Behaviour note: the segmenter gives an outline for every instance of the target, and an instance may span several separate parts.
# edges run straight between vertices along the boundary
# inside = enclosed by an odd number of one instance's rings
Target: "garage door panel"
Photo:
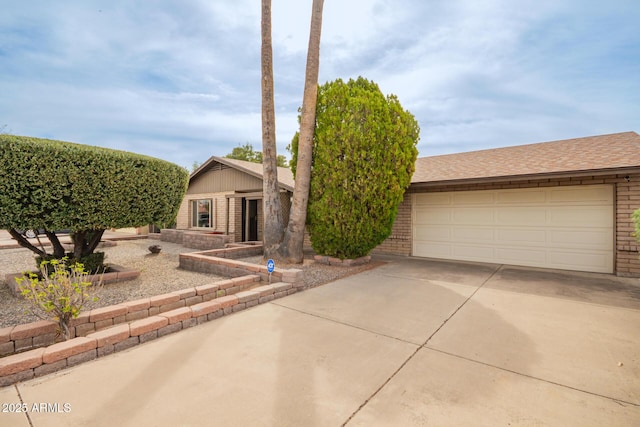
[[[476,192],[465,192],[453,193],[451,200],[452,203],[457,205],[462,204],[466,205],[483,204],[493,204],[495,196],[494,192],[488,191],[478,191]]]
[[[437,226],[421,225],[416,227],[415,228],[414,235],[416,239],[420,241],[425,240],[445,242],[451,240],[451,228],[449,227]]]
[[[435,197],[415,197],[429,203],[414,204],[413,255],[440,258],[600,272],[613,273],[614,230],[613,185],[595,185],[591,186],[576,186],[434,193]]]
[[[496,256],[501,259],[506,263],[510,264],[525,265],[532,266],[547,262],[547,254],[545,248],[540,248],[536,249],[532,248],[525,249],[521,248],[512,247],[510,248],[502,248],[496,249]]]
[[[490,225],[494,223],[494,209],[490,207],[484,208],[475,208],[471,207],[469,208],[452,208],[452,223],[460,225],[471,224]]]
[[[422,257],[436,258],[453,259],[452,256],[451,245],[446,243],[442,243],[438,245],[435,245],[427,243],[414,243],[414,250],[419,253],[420,253]]]
[[[451,245],[450,253],[454,259],[463,259],[471,261],[490,262],[495,259],[494,247],[490,246],[477,245],[473,245],[462,243],[462,244]]]
[[[420,194],[415,194],[415,202],[417,206],[422,205],[428,206],[447,205],[451,205],[451,193],[424,193]]]
[[[583,230],[568,231],[566,230],[548,230],[550,246],[555,248],[560,247],[579,247],[582,249],[586,249],[602,251],[612,251],[614,244],[609,230],[601,230],[585,229]]]
[[[415,215],[414,223],[420,225],[434,225],[438,224],[445,225],[452,223],[452,213],[450,209],[433,208],[428,210],[429,214],[427,215]]]
[[[545,208],[535,207],[506,207],[504,208],[494,208],[496,211],[497,225],[515,225],[540,226],[544,226],[547,222],[547,211]]]
[[[508,245],[520,244],[524,244],[537,246],[541,246],[547,244],[547,233],[543,230],[524,228],[501,228],[496,231],[496,242]]]
[[[454,227],[450,230],[451,240],[455,242],[465,242],[488,243],[493,242],[494,238],[494,232],[493,228],[471,227]]]
[[[603,224],[613,224],[613,212],[612,207],[588,206],[582,208],[573,206],[571,207],[555,207],[549,208],[549,225],[556,227],[588,227]]]
[[[613,192],[610,186],[593,186],[582,186],[578,187],[574,186],[553,188],[549,190],[549,199],[551,203],[570,203],[575,202],[583,204],[589,204],[593,202],[596,204],[613,204]]]
[[[583,270],[585,264],[591,266],[588,271],[606,273],[612,272],[613,268],[613,257],[611,252],[598,251],[577,253],[572,251],[550,251],[549,254],[552,261],[551,267],[560,269]]]
[[[546,192],[542,188],[541,190],[524,192],[515,190],[501,192],[497,193],[496,200],[497,204],[543,204],[545,201],[547,196]]]

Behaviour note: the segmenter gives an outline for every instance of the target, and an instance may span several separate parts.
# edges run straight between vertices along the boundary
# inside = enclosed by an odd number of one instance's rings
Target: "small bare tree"
[[[95,294],[100,285],[92,283],[82,264],[74,263],[68,266],[65,262],[69,260],[63,257],[62,261],[55,259],[48,261],[43,261],[40,266],[40,276],[30,272],[28,278],[18,278],[17,280],[22,296],[32,304],[34,314],[44,320],[54,319],[58,324],[59,333],[65,341],[71,338],[70,325],[71,320],[78,317],[83,308],[90,302],[97,300]]]

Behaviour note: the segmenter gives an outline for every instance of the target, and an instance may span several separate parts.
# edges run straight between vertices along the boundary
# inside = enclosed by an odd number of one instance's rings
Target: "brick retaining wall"
[[[73,338],[67,341],[57,342],[57,323],[50,321],[42,321],[0,329],[0,357],[0,381],[0,387],[6,386],[38,376],[44,375],[128,348],[145,342],[210,320],[291,294],[304,289],[303,271],[298,269],[275,269],[271,275],[272,284],[266,284],[249,290],[260,281],[270,280],[266,266],[239,261],[232,259],[253,256],[262,254],[262,244],[230,244],[228,248],[184,254],[180,254],[180,267],[194,271],[211,272],[233,278],[214,283],[96,309],[82,314],[72,321],[70,330]],[[179,234],[170,231],[168,235],[174,237]]]
[[[161,241],[166,241],[172,243],[182,244],[183,232],[182,230],[170,229],[161,229],[160,233],[161,237]]]
[[[238,278],[212,284],[94,310],[74,320],[74,332],[83,335],[64,342],[54,343],[56,323],[46,321],[0,329],[0,346],[11,341],[12,337],[18,339],[34,339],[46,336],[49,345],[0,358],[0,387],[44,375],[116,352],[244,309],[295,293],[299,290],[290,283],[265,284],[256,288],[222,296],[221,291],[228,293],[242,282],[256,284],[259,276],[254,275],[244,278]],[[99,323],[104,328],[99,330],[91,329],[90,323],[95,329]]]
[[[210,251],[180,254],[180,267],[187,270],[232,277],[243,276],[249,274],[258,274],[262,281],[269,281],[269,273],[266,265],[261,265],[240,261],[232,258],[238,258],[254,256],[262,254],[262,245],[257,245],[253,247],[246,246]],[[281,282],[290,283],[296,288],[302,288],[304,285],[304,281],[303,271],[299,269],[287,269],[275,268],[271,275],[271,282]]]
[[[119,324],[144,318],[175,309],[189,306],[220,297],[234,294],[256,285],[260,280],[258,275],[253,274],[242,277],[220,281],[215,283],[181,290],[169,293],[95,309],[82,314],[71,322],[70,332],[72,337],[78,337]],[[0,329],[0,356],[6,356],[34,348],[55,344],[57,324],[52,321],[39,321],[31,323]]]
[[[222,234],[214,234],[210,232],[205,232],[170,229],[161,229],[160,240],[180,244],[189,248],[202,250],[219,249],[225,248],[226,244],[231,242],[231,236]]]

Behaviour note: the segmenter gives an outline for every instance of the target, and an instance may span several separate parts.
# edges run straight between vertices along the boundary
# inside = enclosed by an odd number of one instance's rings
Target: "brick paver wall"
[[[142,319],[180,308],[187,307],[221,297],[235,294],[255,286],[260,280],[259,274],[249,274],[238,278],[225,280],[206,285],[181,290],[148,298],[125,302],[115,305],[91,310],[82,314],[77,318],[72,320],[70,329],[71,337],[82,337],[94,332],[120,324]],[[62,339],[57,333],[57,325],[54,321],[41,321],[0,329],[0,357],[5,356],[35,348],[51,345]]]
[[[188,248],[198,249],[203,250],[224,248],[227,243],[231,243],[232,236],[221,234],[213,234],[210,232],[206,232],[169,229],[161,229],[161,239],[159,240],[180,244]]]
[[[288,295],[304,290],[304,271],[297,269],[275,269],[270,276],[265,266],[238,261],[231,258],[250,256],[263,251],[260,245],[232,247],[225,249],[181,255],[181,266],[184,261],[196,270],[211,266],[233,278],[208,284],[92,310],[82,314],[72,321],[70,330],[73,338],[62,343],[56,333],[57,323],[50,321],[42,321],[0,329],[0,387],[44,375],[128,348],[201,323]]]
[[[91,360],[108,355],[163,336],[294,293],[299,290],[290,283],[265,284],[248,290],[225,295],[233,286],[223,290],[221,282],[104,308],[80,316],[76,321],[75,329],[76,337],[67,341],[55,343],[50,339],[41,347],[0,358],[0,388],[17,382],[48,374]],[[36,322],[36,323],[0,329],[0,342],[9,343],[13,338],[26,337],[32,338],[52,335],[56,325],[52,322]],[[80,336],[79,326],[91,324],[92,313],[96,318],[104,317],[103,321],[122,322],[105,326],[101,329],[83,328]],[[242,279],[249,284],[255,284],[261,279],[256,275],[234,279],[227,282],[238,284]],[[94,325],[101,321],[95,320]]]
[[[408,256],[411,254],[412,230],[411,195],[407,192],[404,196],[403,200],[399,206],[397,216],[392,229],[391,235],[384,242],[374,249],[373,253],[383,253]]]

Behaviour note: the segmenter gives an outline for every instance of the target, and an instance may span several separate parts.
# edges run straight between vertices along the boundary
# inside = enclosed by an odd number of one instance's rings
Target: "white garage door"
[[[613,186],[607,185],[552,187],[501,190],[469,191],[413,194],[413,256],[473,261],[608,273],[613,273],[613,261],[614,231]]]

